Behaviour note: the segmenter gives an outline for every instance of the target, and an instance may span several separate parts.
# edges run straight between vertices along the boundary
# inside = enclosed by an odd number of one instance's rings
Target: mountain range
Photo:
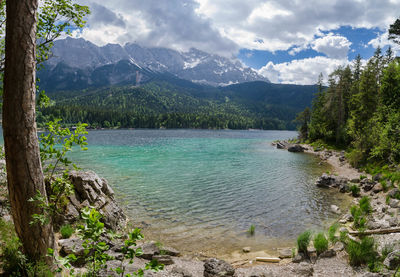
[[[146,48],[134,43],[128,43],[123,46],[116,44],[110,44],[100,47],[81,38],[77,39],[69,38],[55,41],[51,57],[45,64],[44,69],[39,72],[42,88],[53,91],[57,90],[84,89],[88,87],[101,87],[105,85],[119,85],[132,84],[139,85],[149,80],[155,74],[169,73],[176,77],[196,83],[214,86],[222,86],[253,81],[262,81],[269,82],[267,78],[260,75],[254,70],[244,66],[240,61],[208,53],[192,48],[186,52],[180,52],[165,48]]]

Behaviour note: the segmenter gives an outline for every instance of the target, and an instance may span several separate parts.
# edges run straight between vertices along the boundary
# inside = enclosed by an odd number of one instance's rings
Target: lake
[[[317,157],[309,154],[296,153],[275,149],[270,143],[275,140],[293,138],[298,133],[290,131],[244,131],[222,130],[100,130],[88,132],[89,150],[84,152],[74,150],[71,156],[82,169],[90,169],[107,179],[116,192],[117,197],[135,224],[143,229],[147,238],[162,242],[186,252],[194,252],[212,255],[222,255],[249,246],[256,250],[272,249],[275,247],[293,245],[298,234],[307,229],[319,230],[331,223],[336,218],[330,211],[330,205],[334,204],[340,206],[347,204],[347,198],[342,194],[316,187],[314,183],[318,176],[329,169],[328,165],[321,166]],[[255,236],[249,236],[247,232],[251,225],[255,225]]]

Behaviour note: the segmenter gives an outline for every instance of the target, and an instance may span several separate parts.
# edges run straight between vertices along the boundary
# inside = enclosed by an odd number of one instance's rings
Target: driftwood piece
[[[263,262],[279,263],[281,259],[280,258],[270,257],[256,257],[256,261]]]
[[[378,229],[374,230],[356,231],[350,231],[349,234],[352,235],[356,235],[356,236],[360,235],[364,235],[381,234],[385,234],[396,233],[400,232],[400,227],[393,227],[395,228]]]

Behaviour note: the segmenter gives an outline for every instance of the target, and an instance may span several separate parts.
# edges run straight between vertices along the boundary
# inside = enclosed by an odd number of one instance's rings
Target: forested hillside
[[[325,90],[321,88],[313,102],[311,111],[307,109],[299,115],[298,119],[304,122],[301,131],[302,138],[313,142],[325,142],[350,149],[348,157],[353,165],[360,166],[371,164],[394,166],[400,164],[400,62],[398,58],[394,59],[390,48],[384,56],[379,47],[372,58],[363,66],[359,55],[351,67],[339,68],[329,76],[329,88]]]
[[[312,97],[318,91],[316,86],[279,85],[262,82],[252,82],[218,88],[201,85],[177,78],[169,74],[158,74],[148,82],[140,86],[125,85],[72,91],[58,91],[48,93],[53,103],[49,107],[40,109],[38,113],[38,120],[39,124],[50,118],[61,117],[66,124],[74,124],[78,122],[85,122],[94,128],[104,127],[141,128],[214,128],[245,129],[251,128],[266,129],[294,129],[296,125],[293,121],[297,113],[311,104]]]

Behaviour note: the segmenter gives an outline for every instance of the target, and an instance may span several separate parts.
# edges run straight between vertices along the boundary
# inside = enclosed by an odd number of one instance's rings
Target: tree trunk
[[[27,201],[39,192],[47,199],[40,157],[35,118],[36,66],[36,28],[38,0],[13,0],[6,3],[6,16],[7,20],[6,31],[5,60],[3,107],[3,128],[9,195],[14,223],[16,231],[23,244],[25,253],[31,260],[38,260],[44,258],[49,247],[53,248],[54,236],[51,224],[43,226],[39,224],[30,225],[33,214],[43,213],[36,203]]]

